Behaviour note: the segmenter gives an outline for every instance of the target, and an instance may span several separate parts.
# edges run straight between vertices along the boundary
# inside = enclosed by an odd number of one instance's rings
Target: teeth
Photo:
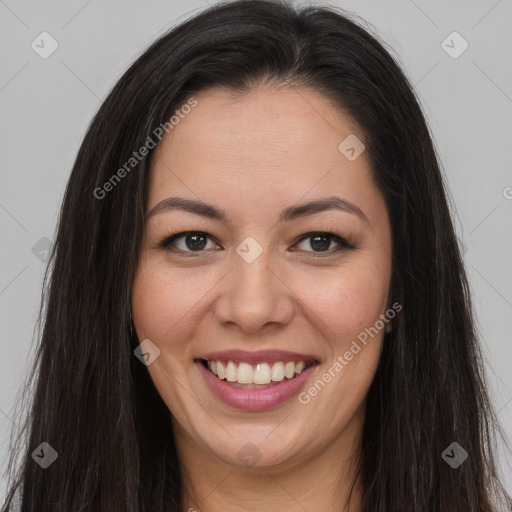
[[[272,367],[271,376],[271,380],[277,382],[282,381],[285,377],[284,364],[281,362],[276,362]]]
[[[217,366],[217,375],[220,379],[224,379],[225,377],[225,371],[224,367],[220,361],[218,361],[216,362]]]
[[[285,366],[285,376],[290,379],[291,378],[293,378],[295,374],[295,363],[293,362],[287,362]]]
[[[226,380],[230,382],[234,382],[237,381],[237,369],[235,365],[232,361],[229,361],[228,365],[227,366],[225,374],[226,376]]]
[[[253,382],[256,384],[269,384],[271,381],[271,371],[270,367],[267,363],[263,363],[257,365],[254,371],[253,376]]]
[[[240,384],[268,384],[283,381],[285,378],[290,379],[300,374],[310,365],[305,361],[291,362],[276,362],[271,365],[267,363],[259,363],[254,366],[245,362],[236,363],[230,360],[226,364],[220,361],[208,361],[207,365],[211,372],[215,375],[230,382],[236,382]]]
[[[306,364],[304,361],[300,361],[295,364],[295,373],[298,374],[302,373],[303,372],[306,366]]]
[[[253,383],[253,370],[252,366],[246,363],[240,363],[238,367],[237,382],[241,384],[249,384]]]
[[[217,374],[217,362],[215,361],[208,361],[208,367],[216,376]]]

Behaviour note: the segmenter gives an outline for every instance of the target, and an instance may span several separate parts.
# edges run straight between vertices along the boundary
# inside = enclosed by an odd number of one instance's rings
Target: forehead
[[[360,139],[365,139],[353,120],[324,95],[310,89],[287,86],[261,86],[244,93],[235,92],[219,88],[211,88],[193,95],[198,103],[164,137],[156,149],[151,169],[149,208],[171,194],[212,199],[216,197],[225,205],[227,199],[233,203],[240,201],[247,207],[271,208],[274,202],[289,203],[298,201],[302,198],[309,200],[339,192],[350,200],[368,202],[370,195],[376,192],[372,182],[368,161],[364,152],[355,160],[350,162],[338,147],[347,137],[356,135]]]
[[[159,151],[164,151],[172,145],[175,152],[184,141],[189,144],[193,141],[196,153],[202,153],[212,145],[223,152],[247,157],[249,147],[260,159],[267,155],[273,159],[281,157],[290,159],[297,158],[306,152],[319,153],[315,149],[328,150],[331,154],[337,150],[339,143],[348,135],[359,131],[351,118],[347,115],[328,98],[311,89],[288,86],[261,85],[246,92],[237,92],[219,88],[211,88],[194,95],[197,105],[187,115],[183,115],[178,124],[164,138],[159,147]]]

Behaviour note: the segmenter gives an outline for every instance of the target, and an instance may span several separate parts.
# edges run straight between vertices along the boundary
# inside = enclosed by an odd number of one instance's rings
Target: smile
[[[269,387],[283,381],[293,379],[316,362],[314,361],[277,361],[273,363],[268,363],[264,362],[260,363],[252,364],[245,362],[210,360],[202,362],[212,373],[220,379],[232,383],[235,387],[239,387],[245,389],[260,389]]]
[[[232,351],[229,359],[225,358],[226,354],[212,355],[204,359],[195,359],[196,366],[210,392],[220,401],[231,407],[248,411],[261,411],[270,409],[286,403],[300,392],[319,365],[319,360],[307,358],[300,358],[296,355],[297,360],[293,361],[286,360],[289,353],[279,353],[283,360],[278,360],[278,354],[269,355],[267,354],[250,354]],[[257,362],[265,359],[268,361]]]

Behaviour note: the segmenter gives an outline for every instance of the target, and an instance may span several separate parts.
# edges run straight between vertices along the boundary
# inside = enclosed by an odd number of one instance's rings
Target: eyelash
[[[328,257],[345,250],[352,250],[356,247],[350,243],[345,239],[333,233],[329,232],[316,231],[307,233],[301,236],[294,244],[298,244],[303,241],[316,235],[324,235],[330,238],[339,244],[338,248],[333,251],[330,249],[327,251],[304,251],[307,253],[312,253],[315,255],[308,257],[318,258]],[[176,253],[180,256],[185,257],[193,257],[198,256],[206,250],[192,251],[186,251],[175,248],[171,248],[171,244],[181,237],[197,234],[204,235],[209,239],[212,239],[207,233],[200,231],[185,231],[170,235],[166,235],[158,244],[158,247],[162,249]],[[298,252],[305,252],[303,251],[295,251]]]

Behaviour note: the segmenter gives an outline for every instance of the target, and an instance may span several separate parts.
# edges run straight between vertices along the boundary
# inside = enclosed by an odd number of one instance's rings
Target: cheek
[[[191,309],[193,303],[197,298],[190,287],[180,286],[180,280],[170,272],[164,272],[155,265],[145,261],[139,267],[134,281],[132,298],[134,323],[140,339],[149,338],[160,346],[168,339],[179,339],[172,335],[173,330],[182,328],[182,322],[186,315],[187,311]]]
[[[181,269],[177,267],[171,269],[168,262],[158,257],[153,259],[146,257],[140,264],[134,281],[132,299],[134,324],[140,341],[148,337],[162,350],[162,355],[167,355],[179,359],[188,357],[191,349],[190,340],[194,336],[201,318],[206,314],[211,306],[211,298],[217,284],[222,276],[211,269],[198,267],[194,269]]]
[[[147,368],[157,389],[170,408],[179,395],[176,379],[184,379],[184,363],[191,359],[189,342],[194,330],[193,313],[198,301],[197,290],[177,272],[170,272],[154,261],[150,261],[146,259],[140,265],[134,281],[132,298],[133,318],[135,329],[140,343],[145,339],[149,339],[160,349],[160,356]]]
[[[389,270],[371,262],[361,260],[361,264],[355,265],[324,274],[318,273],[319,278],[302,282],[302,293],[303,301],[311,312],[317,319],[316,324],[323,325],[327,338],[333,340],[342,345],[348,343],[366,328],[374,324],[385,311],[388,296],[389,282]]]

